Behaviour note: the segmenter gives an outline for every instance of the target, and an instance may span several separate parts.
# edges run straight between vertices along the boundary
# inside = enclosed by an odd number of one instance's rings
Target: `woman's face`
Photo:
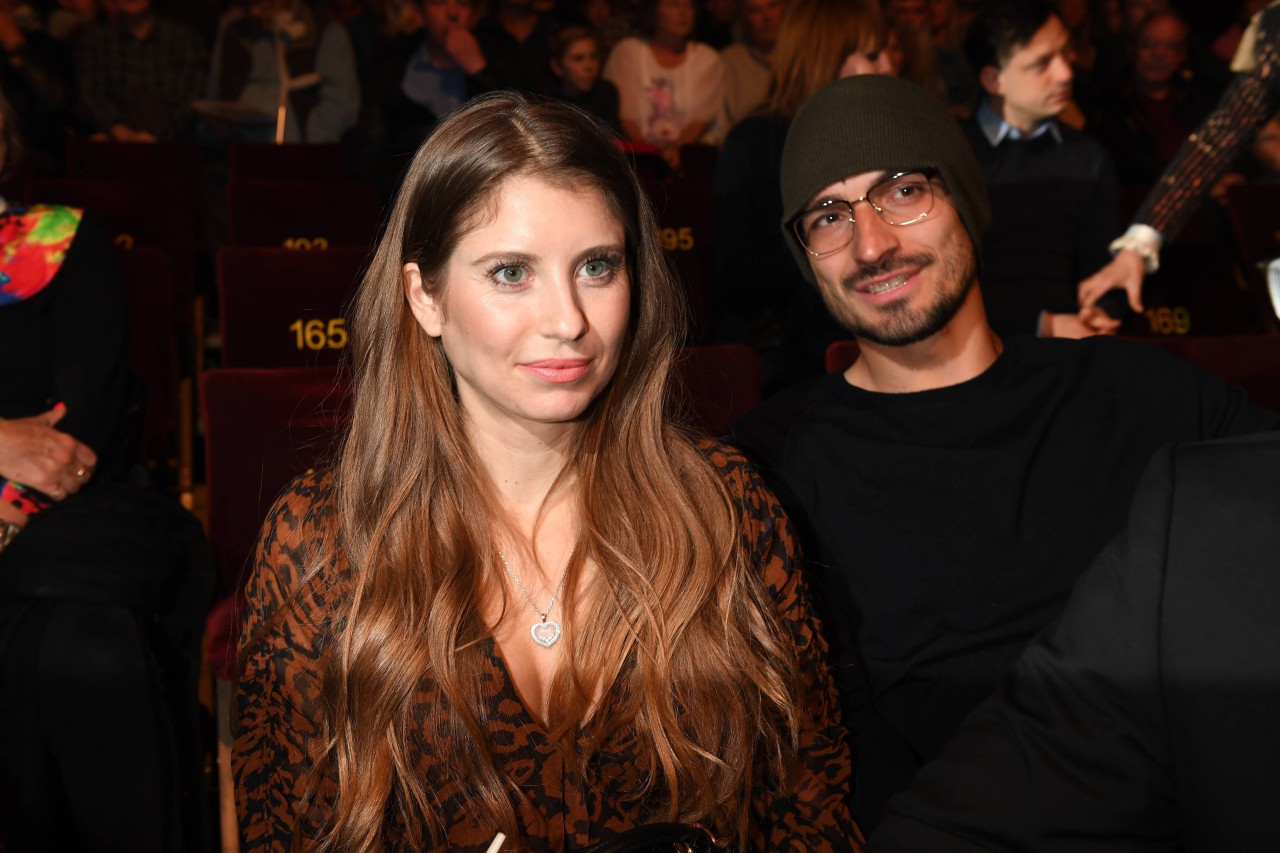
[[[692,35],[695,23],[695,14],[693,0],[658,0],[655,17],[655,34],[675,38],[687,38]]]
[[[630,297],[623,228],[598,191],[577,187],[558,187],[531,176],[507,178],[496,196],[496,214],[462,236],[442,272],[442,287],[432,296],[423,292],[417,264],[405,265],[406,296],[420,325],[430,336],[439,337],[455,377],[461,405],[472,425],[526,430],[540,424],[566,424],[579,417],[610,380],[616,368],[628,328]]]
[[[561,57],[554,61],[552,65],[554,71],[560,76],[577,92],[586,92],[592,89],[598,80],[600,69],[600,53],[596,40],[592,38],[583,38],[570,43]]]
[[[878,74],[896,76],[896,72],[889,52],[878,45],[866,44],[859,50],[852,52],[846,56],[838,72],[838,79],[866,74]]]

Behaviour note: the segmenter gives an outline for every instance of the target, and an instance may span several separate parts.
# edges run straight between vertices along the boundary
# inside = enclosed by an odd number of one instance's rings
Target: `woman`
[[[894,74],[879,5],[875,0],[795,0],[784,16],[774,54],[772,91],[764,109],[738,123],[727,136],[715,174],[716,204],[715,263],[717,338],[750,343],[766,356],[767,382],[774,387],[822,370],[822,351],[831,339],[847,336],[833,322],[808,284],[803,281],[778,226],[783,213],[778,185],[782,148],[792,117],[816,90],[835,79],[867,73]],[[777,353],[786,322],[808,344]]]
[[[577,849],[648,821],[699,823],[732,848],[846,850],[858,845],[844,802],[850,771],[834,694],[784,515],[739,456],[713,443],[696,444],[664,418],[664,405],[682,319],[651,216],[632,171],[605,128],[570,106],[499,92],[470,102],[439,127],[415,157],[358,298],[353,324],[355,396],[351,426],[333,471],[303,477],[281,498],[266,525],[248,595],[234,758],[242,831],[250,849],[484,851],[500,830],[513,850]]]
[[[625,37],[614,46],[604,67],[604,77],[619,89],[620,116],[626,136],[633,141],[654,144],[673,168],[679,165],[680,146],[701,142],[715,144],[723,132],[714,126],[723,98],[724,69],[718,54],[708,45],[692,40],[695,22],[694,0],[643,0],[640,9],[640,37]]]
[[[12,205],[0,199],[0,415],[0,785],[0,848],[8,851],[97,850],[167,851],[181,849],[201,835],[195,684],[199,636],[212,587],[211,565],[195,570],[192,556],[203,546],[199,523],[174,501],[135,486],[125,302],[105,229],[78,209],[55,205]],[[0,97],[0,163],[16,161],[16,136],[7,103]]]

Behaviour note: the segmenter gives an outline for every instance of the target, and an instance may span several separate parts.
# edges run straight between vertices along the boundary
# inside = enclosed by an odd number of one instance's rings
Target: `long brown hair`
[[[816,90],[835,80],[845,58],[852,52],[883,47],[885,40],[885,27],[877,0],[793,0],[782,20],[772,59],[773,82],[766,108],[768,114],[789,121]]]
[[[520,840],[516,806],[523,794],[497,767],[482,722],[489,713],[480,686],[490,631],[477,603],[500,586],[495,531],[504,529],[493,485],[473,453],[441,343],[423,332],[409,311],[400,282],[404,263],[417,262],[428,291],[442,287],[440,274],[460,238],[492,209],[499,186],[515,175],[600,194],[623,226],[631,293],[631,323],[614,377],[580,419],[559,485],[570,483],[582,534],[566,577],[564,612],[587,614],[566,631],[567,663],[552,688],[550,731],[570,766],[585,772],[580,736],[600,748],[633,732],[645,789],[635,793],[668,819],[702,822],[738,846],[746,842],[754,768],[764,761],[774,779],[785,779],[796,739],[797,666],[794,647],[781,630],[754,562],[740,544],[739,509],[705,456],[666,416],[668,380],[682,330],[684,311],[660,248],[655,222],[631,167],[603,127],[571,106],[500,93],[470,102],[442,123],[415,156],[358,297],[353,319],[354,410],[335,476],[338,525],[328,548],[350,567],[349,605],[337,616],[323,674],[326,718],[305,820],[315,833],[305,844],[324,851],[377,851],[388,845],[388,831],[413,850],[441,842],[446,818],[414,765],[419,750],[428,749],[467,794],[477,820]],[[411,721],[425,684],[447,713],[444,725],[423,727]],[[580,569],[588,558],[598,567],[591,599],[578,601]]]

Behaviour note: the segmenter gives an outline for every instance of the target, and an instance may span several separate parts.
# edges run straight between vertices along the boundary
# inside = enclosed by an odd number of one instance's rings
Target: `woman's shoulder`
[[[309,577],[322,556],[320,547],[334,539],[331,535],[335,521],[335,479],[332,471],[324,469],[309,471],[290,482],[277,498],[268,513],[262,527],[255,569],[249,585],[250,598],[255,591],[279,602],[290,596],[297,586]]]
[[[778,502],[763,480],[755,466],[737,447],[714,438],[701,438],[694,444],[703,457],[719,475],[733,498],[756,515],[761,517],[773,515]]]

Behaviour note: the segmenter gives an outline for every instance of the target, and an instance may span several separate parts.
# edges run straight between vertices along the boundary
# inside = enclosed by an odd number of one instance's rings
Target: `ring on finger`
[[[87,474],[87,470],[83,465],[77,468],[74,475],[78,479],[83,480]]]

